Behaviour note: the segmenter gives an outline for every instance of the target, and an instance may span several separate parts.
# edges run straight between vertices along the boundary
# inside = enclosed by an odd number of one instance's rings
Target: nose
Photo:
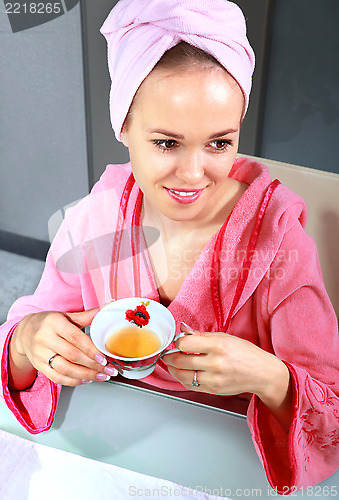
[[[195,186],[201,181],[205,174],[204,161],[201,152],[190,152],[185,155],[180,159],[180,163],[177,168],[176,173],[177,177],[182,180],[187,184]]]

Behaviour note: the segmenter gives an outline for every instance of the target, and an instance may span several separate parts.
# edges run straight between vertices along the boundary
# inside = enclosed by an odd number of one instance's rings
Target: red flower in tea
[[[137,306],[135,310],[130,309],[126,311],[126,319],[130,322],[134,322],[137,326],[141,327],[145,326],[149,323],[150,317],[149,313],[146,309],[146,307],[149,303],[148,301],[145,305],[143,302],[141,306]]]

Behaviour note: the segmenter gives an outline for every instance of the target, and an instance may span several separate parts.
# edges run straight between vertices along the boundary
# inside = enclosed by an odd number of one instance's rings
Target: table
[[[0,402],[0,428],[6,431],[29,440],[100,461],[171,481],[212,494],[237,498],[254,498],[269,499],[277,495],[269,486],[262,466],[255,452],[250,433],[244,416],[190,402],[174,399],[150,390],[125,384],[121,382],[94,383],[75,388],[63,387],[52,429],[47,432],[37,435],[32,435],[22,428],[5,405]],[[324,487],[338,486],[339,482],[339,470],[332,477],[321,483],[316,498],[329,498]],[[292,496],[306,496],[301,492]]]

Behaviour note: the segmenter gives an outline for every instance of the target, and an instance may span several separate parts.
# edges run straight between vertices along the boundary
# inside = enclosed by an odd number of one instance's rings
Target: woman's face
[[[236,156],[239,138],[240,125],[244,102],[243,94],[236,82],[222,68],[214,68],[209,71],[197,68],[190,71],[175,73],[162,69],[158,69],[150,73],[140,88],[134,102],[132,112],[122,135],[124,144],[129,148],[130,157],[133,173],[136,180],[152,208],[172,220],[181,221],[197,221],[206,219],[206,213],[212,216],[227,203],[227,191],[230,181],[228,175]]]

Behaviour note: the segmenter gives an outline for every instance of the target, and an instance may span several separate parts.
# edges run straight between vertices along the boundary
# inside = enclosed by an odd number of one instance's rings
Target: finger
[[[207,354],[213,352],[217,353],[221,344],[220,340],[225,343],[225,339],[231,337],[231,336],[225,333],[217,332],[203,332],[195,330],[195,333],[190,335],[186,335],[178,340],[175,345],[183,352],[192,352],[196,353]]]
[[[55,326],[58,336],[66,341],[71,345],[69,353],[67,353],[67,348],[64,343],[60,346],[58,343],[53,345],[53,349],[57,352],[64,355],[69,361],[84,363],[94,369],[96,362],[97,363],[104,367],[107,363],[106,357],[97,349],[90,338],[80,329],[74,324],[68,320],[68,315],[65,317],[66,321],[58,321]],[[85,355],[80,359],[78,359],[79,354],[75,350],[80,350]],[[73,312],[70,319],[74,319]],[[52,348],[52,344],[48,347]]]
[[[112,299],[110,300],[103,305],[100,309],[100,310],[109,304],[116,301],[116,299]]]
[[[57,377],[61,376],[60,380],[72,380],[77,381],[81,383],[84,381],[108,381],[111,377],[106,373],[102,372],[98,372],[84,366],[72,363],[63,357],[64,356],[58,355],[53,361],[51,365],[51,369],[54,373],[48,372],[52,376]]]
[[[178,346],[183,344],[180,343],[180,345],[177,341],[181,338],[185,338],[183,337],[188,336],[196,334],[202,334],[204,333],[196,330],[195,330],[184,322],[181,322],[180,325],[181,332],[174,337],[174,342],[177,348],[181,348]]]
[[[169,369],[170,374],[183,385],[186,389],[190,390],[194,390],[200,392],[204,392],[204,389],[200,387],[203,385],[202,381],[204,377],[204,371],[197,371],[197,380],[200,386],[192,386],[192,384],[194,377],[195,370],[182,370],[175,368],[171,366]]]
[[[104,357],[105,365],[98,362],[99,357],[96,359],[89,356],[77,345],[71,343],[60,336],[56,336],[52,339],[51,339],[47,347],[53,352],[58,354],[71,363],[77,365],[83,366],[97,372],[102,372],[107,364],[107,361],[102,354],[103,359]],[[86,335],[84,333],[80,331],[82,335]]]
[[[60,372],[60,362],[61,356],[59,355],[55,356],[49,349],[43,349],[40,354],[39,359],[36,359],[36,363],[35,365],[39,372],[43,373],[46,376],[52,381],[57,384],[68,386],[78,386],[91,381],[85,379],[69,376],[64,374]],[[49,360],[52,362],[49,365]],[[52,355],[54,357],[51,361]]]
[[[193,334],[196,333],[196,330],[195,330],[184,322],[181,322],[180,325],[181,332],[189,334]]]
[[[71,322],[80,328],[83,328],[90,325],[96,315],[100,310],[99,306],[98,308],[95,308],[80,312],[72,313],[63,313],[70,321]]]
[[[201,355],[199,354],[172,353],[167,355],[162,358],[168,366],[174,367],[180,370],[204,370],[208,369],[208,363],[207,356],[204,354]]]
[[[106,367],[103,371],[99,373],[96,371],[83,366],[74,364],[70,362],[62,356],[53,354],[49,355],[51,351],[46,350],[42,355],[45,359],[40,361],[42,366],[38,367],[40,371],[44,372],[51,380],[58,384],[74,386],[79,385],[93,381],[106,381],[110,379],[110,376],[115,375],[116,371],[114,367]],[[107,369],[109,373],[106,372]]]

